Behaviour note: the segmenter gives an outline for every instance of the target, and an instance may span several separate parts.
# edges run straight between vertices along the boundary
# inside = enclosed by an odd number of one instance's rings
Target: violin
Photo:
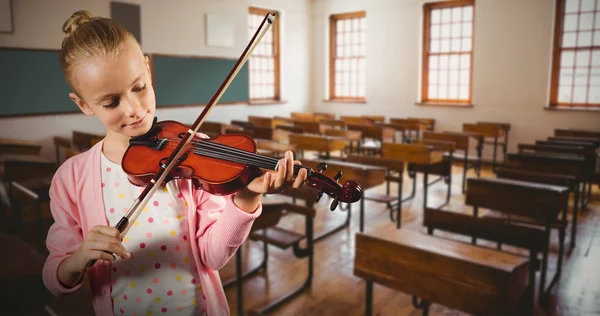
[[[156,117],[150,130],[143,135],[131,139],[121,164],[131,183],[145,188],[116,226],[123,238],[157,189],[172,179],[191,179],[197,189],[201,188],[209,193],[217,195],[227,195],[235,193],[245,187],[255,178],[262,174],[261,169],[277,170],[278,159],[270,157],[258,155],[255,141],[246,135],[220,135],[212,139],[202,139],[197,136],[198,131],[208,113],[218,101],[264,35],[273,23],[275,17],[275,13],[267,13],[251,40],[227,77],[193,124],[189,126],[173,121],[158,121]],[[334,211],[339,202],[352,203],[359,201],[362,197],[363,191],[358,183],[348,180],[342,185],[338,182],[342,175],[340,171],[332,179],[321,173],[327,166],[323,163],[318,166],[317,170],[299,165],[294,165],[294,176],[302,169],[307,169],[307,178],[305,182],[309,187],[318,190],[318,201],[324,193],[333,198],[330,210]]]
[[[262,174],[260,169],[277,170],[278,159],[257,154],[256,144],[253,139],[245,135],[220,135],[213,139],[195,138],[166,178],[165,183],[174,179],[191,179],[196,189],[200,188],[212,194],[219,195],[227,195],[235,193],[245,187],[255,178]],[[122,166],[131,183],[138,186],[145,186],[150,184],[167,159],[190,128],[176,121],[165,121],[157,122],[156,117],[153,126],[147,134],[130,139],[130,144],[123,158]],[[325,193],[334,199],[329,209],[335,210],[339,202],[352,203],[359,201],[362,196],[362,189],[358,183],[348,180],[342,186],[338,182],[342,175],[340,170],[332,179],[320,173],[326,169],[327,165],[323,163],[318,166],[318,171],[299,165],[294,165],[294,176],[302,169],[307,169],[307,177],[305,184],[312,188],[318,190],[317,202]]]

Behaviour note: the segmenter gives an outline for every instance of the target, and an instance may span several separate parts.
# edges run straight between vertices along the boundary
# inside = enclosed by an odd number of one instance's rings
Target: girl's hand
[[[276,172],[272,171],[268,171],[259,177],[254,179],[247,187],[247,190],[256,194],[272,194],[281,192],[290,187],[299,188],[303,185],[307,177],[307,173],[306,169],[300,169],[297,176],[294,179],[294,165],[300,165],[300,161],[293,161],[293,154],[290,150],[285,153],[285,158],[280,159],[278,165],[278,169]]]
[[[122,244],[120,238],[120,233],[118,229],[109,226],[97,225],[92,228],[76,252],[71,256],[73,260],[72,260],[71,272],[74,273],[78,272],[83,274],[91,261],[96,260],[104,260],[112,262],[116,260],[115,254],[119,256],[123,259],[128,259],[132,257],[126,250]]]
[[[279,160],[278,167],[276,172],[268,171],[251,181],[247,187],[239,191],[234,197],[234,203],[243,211],[251,213],[257,208],[263,194],[272,194],[281,192],[287,188],[291,187],[296,188],[300,188],[304,183],[307,177],[307,170],[302,168],[294,179],[294,165],[300,165],[300,161],[293,161],[293,152],[287,151],[284,158]]]

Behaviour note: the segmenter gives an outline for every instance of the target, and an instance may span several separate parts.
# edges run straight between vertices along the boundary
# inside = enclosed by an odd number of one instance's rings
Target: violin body
[[[195,146],[190,146],[181,157],[178,163],[170,172],[164,183],[174,179],[192,179],[196,190],[200,188],[212,194],[219,195],[226,195],[234,193],[245,187],[255,178],[262,174],[260,169],[249,165],[201,155]],[[131,183],[137,186],[144,186],[148,185],[165,163],[174,150],[177,144],[189,131],[189,127],[175,121],[162,121],[155,124],[149,132],[142,136],[132,139],[122,161],[122,166]],[[209,141],[231,147],[251,153],[256,153],[256,144],[251,138],[244,135],[221,135]]]

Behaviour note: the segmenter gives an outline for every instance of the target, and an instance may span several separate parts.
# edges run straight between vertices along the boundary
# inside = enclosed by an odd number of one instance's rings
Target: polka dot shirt
[[[122,260],[119,256],[111,267],[112,296],[115,315],[204,315],[206,311],[206,298],[203,294],[191,248],[187,220],[187,203],[177,187],[175,181],[171,181],[163,188],[158,190],[132,226],[123,241],[123,245],[132,256],[130,260]],[[113,163],[102,154],[102,188],[106,213],[110,226],[114,227],[125,214],[144,188],[131,185],[120,165]]]

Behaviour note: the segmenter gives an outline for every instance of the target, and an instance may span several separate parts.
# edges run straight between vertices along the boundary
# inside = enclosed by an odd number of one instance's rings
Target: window
[[[365,101],[365,81],[366,73],[365,68],[366,46],[366,13],[362,11],[358,12],[333,15],[330,18],[330,59],[329,90],[330,100],[357,101]]]
[[[452,103],[471,104],[473,41],[473,22],[474,18],[473,9],[473,1],[468,1],[455,1],[428,3],[424,5],[424,19],[421,98],[423,103]]]
[[[592,0],[557,0],[551,88],[550,105],[556,107],[600,107],[600,1]]]
[[[249,68],[249,102],[257,102],[280,101],[280,64],[279,41],[279,23],[280,15],[277,13],[274,24],[269,29],[257,46],[248,60]],[[250,7],[249,10],[249,40],[253,36],[267,13],[275,11]]]

